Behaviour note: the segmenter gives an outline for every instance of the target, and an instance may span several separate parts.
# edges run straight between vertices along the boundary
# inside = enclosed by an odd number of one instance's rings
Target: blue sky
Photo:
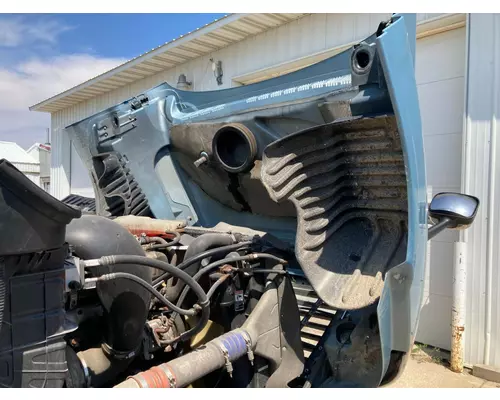
[[[14,141],[27,149],[34,141],[44,141],[45,129],[50,126],[50,117],[46,114],[27,111],[29,106],[69,88],[110,69],[129,59],[134,57],[223,16],[222,14],[27,14],[0,14],[0,120],[0,140]]]

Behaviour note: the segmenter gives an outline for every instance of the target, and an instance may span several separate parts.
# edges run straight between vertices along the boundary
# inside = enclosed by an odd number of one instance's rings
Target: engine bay
[[[278,239],[269,235],[225,224],[210,228],[190,227],[179,221],[168,221],[133,215],[111,218],[80,212],[52,198],[33,184],[9,163],[4,160],[0,166],[2,184],[13,198],[3,197],[2,210],[9,209],[12,240],[27,239],[25,247],[3,257],[2,295],[11,303],[4,304],[2,320],[10,329],[2,328],[2,340],[12,336],[11,351],[2,353],[2,363],[14,373],[1,377],[3,385],[19,387],[218,387],[299,387],[310,381],[308,371],[316,370],[314,380],[336,377],[337,363],[345,363],[342,345],[373,331],[376,339],[376,313],[374,309],[339,315],[317,298],[305,280],[288,274],[288,265],[293,269],[294,252]],[[365,372],[342,370],[344,385],[346,378],[357,386],[380,373],[380,365],[367,363]],[[328,348],[329,362],[319,362],[325,353],[314,354],[314,349]],[[17,224],[26,219],[39,222],[29,229]],[[43,234],[49,227],[54,234],[50,238]],[[352,321],[365,319],[365,323],[355,325]]]

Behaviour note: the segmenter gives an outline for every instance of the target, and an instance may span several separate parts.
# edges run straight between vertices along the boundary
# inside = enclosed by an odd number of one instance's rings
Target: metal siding
[[[283,14],[232,14],[215,21],[169,42],[135,58],[81,84],[29,108],[32,110],[54,112],[75,104],[81,95],[86,93],[92,97],[105,93],[110,88],[106,81],[116,82],[118,77],[118,81],[133,82],[154,75],[163,67],[150,63],[150,59],[157,59],[170,60],[171,66],[185,63],[200,56],[207,55],[218,49],[235,43],[253,35],[287,23],[293,19],[300,18],[306,14]]]
[[[38,186],[41,187],[40,180],[40,176],[38,174],[34,174],[26,173],[25,175],[34,183]]]
[[[427,173],[427,183],[433,194],[443,191],[459,191],[461,176],[461,151],[464,89],[465,29],[461,28],[417,40],[416,74],[424,138]],[[458,240],[458,233],[447,231],[430,241],[429,261],[424,283],[424,300],[416,340],[431,345],[450,350],[452,291],[453,251],[454,242]]]
[[[468,54],[467,93],[464,143],[463,190],[480,198],[481,203],[475,223],[467,230],[462,233],[463,239],[467,244],[467,293],[466,297],[465,358],[466,363],[471,365],[481,363],[500,366],[500,320],[499,316],[500,294],[500,270],[499,266],[500,220],[499,216],[500,188],[499,160],[500,152],[500,14],[469,14],[468,19]],[[488,352],[487,343],[489,337],[490,347]]]
[[[70,182],[71,194],[75,194],[87,197],[94,197],[94,193],[91,181],[91,178],[88,171],[85,167],[72,143],[70,149],[71,154],[70,155]]]
[[[69,148],[65,143],[69,142],[67,135],[62,135],[62,128],[70,117],[70,109],[66,109],[51,115],[51,130],[52,134],[51,143],[52,148],[51,167],[51,182],[50,191],[51,195],[59,199],[63,198],[69,194],[69,159],[67,155]]]
[[[14,166],[21,172],[26,175],[30,174],[39,175],[40,171],[40,167],[38,163],[26,163],[22,162],[10,161],[12,164]]]

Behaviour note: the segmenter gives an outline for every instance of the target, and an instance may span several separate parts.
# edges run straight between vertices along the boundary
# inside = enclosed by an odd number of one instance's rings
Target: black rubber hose
[[[227,258],[211,263],[197,272],[193,278],[197,282],[201,276],[221,265],[227,264],[238,261],[244,261],[253,260],[261,258],[273,259],[274,260],[281,264],[286,264],[287,261],[273,255],[265,253],[254,253],[249,255]],[[168,344],[172,344],[181,340],[185,340],[191,337],[203,329],[204,325],[200,327],[201,323],[198,323],[195,327],[166,343]],[[185,299],[189,291],[189,286],[182,291],[176,306],[181,306]],[[177,316],[175,312],[173,312],[169,320],[172,325]]]
[[[217,281],[212,285],[207,293],[208,300],[209,299],[210,299],[217,289],[219,287],[228,279],[230,278],[230,275],[221,275],[223,276],[219,277]]]
[[[200,318],[195,326],[188,331],[181,334],[178,338],[190,337],[201,331],[209,320],[210,314],[209,300],[206,294],[196,280],[192,277],[182,270],[167,263],[146,257],[136,256],[109,256],[103,257],[97,260],[88,260],[84,261],[84,265],[91,266],[96,264],[101,265],[112,265],[115,263],[123,264],[141,265],[164,270],[180,280],[183,280],[188,286],[188,288],[192,288],[198,298],[202,313]],[[173,311],[174,317],[168,320],[174,324],[178,314]]]
[[[174,235],[174,239],[172,241],[168,242],[162,238],[160,237],[153,237],[147,238],[150,240],[145,242],[145,243],[156,242],[159,244],[152,244],[146,247],[147,250],[164,249],[175,245],[179,243],[181,238],[181,237],[180,233],[176,232],[165,232],[168,234]]]
[[[222,265],[232,263],[232,262],[253,260],[263,258],[272,259],[284,265],[287,261],[273,255],[265,253],[253,253],[248,255],[236,257],[227,258],[213,262],[198,271],[192,278],[196,282],[205,274],[218,267]],[[183,291],[177,303],[177,306],[181,306],[185,299],[189,291],[189,286],[183,290]]]
[[[188,247],[185,255],[185,259],[189,259],[209,249],[233,244],[237,241],[233,235],[225,234],[209,233],[211,234],[204,234],[194,239]],[[184,282],[180,281],[168,280],[166,288],[166,297],[173,301],[178,298],[178,297],[184,288]],[[200,267],[198,261],[182,268],[191,276],[197,272]]]
[[[163,238],[154,236],[155,237],[150,237],[144,236],[146,237],[140,237],[139,240],[142,246],[143,245],[154,243],[157,243],[163,245],[168,245],[168,242],[164,239]]]
[[[271,254],[263,253],[252,253],[252,254],[241,256],[222,259],[209,264],[205,267],[201,269],[194,275],[193,279],[197,282],[200,278],[202,276],[213,269],[222,265],[227,264],[238,261],[246,261],[260,259],[262,258],[267,259],[271,259],[276,261],[281,264],[285,264],[288,262],[280,258]],[[186,292],[190,289],[186,288],[183,293]],[[180,298],[177,304],[181,302]]]
[[[199,305],[204,308],[208,305],[208,300],[205,292],[204,291],[195,279],[184,271],[176,267],[162,261],[141,256],[125,255],[114,255],[110,256],[105,256],[95,260],[88,260],[84,261],[84,265],[88,267],[95,266],[96,262],[99,265],[106,266],[118,264],[126,265],[126,264],[147,266],[152,268],[156,268],[167,272],[185,283],[190,288],[194,291],[199,301]]]
[[[96,286],[96,291],[104,310],[103,319],[103,342],[98,346],[79,355],[85,358],[91,375],[93,384],[99,386],[109,381],[124,371],[136,356],[143,339],[144,327],[148,317],[151,295],[149,291],[129,280],[99,282]],[[81,219],[74,220],[67,226],[65,239],[70,246],[74,255],[82,260],[91,260],[114,254],[131,255],[144,257],[145,253],[137,239],[125,228],[111,219],[96,215],[82,215]],[[151,284],[152,280],[152,270],[138,265],[125,265],[101,266],[96,264],[94,268],[88,268],[93,277],[98,277],[104,274],[120,272],[130,273]],[[104,348],[112,350],[103,354]]]
[[[236,271],[252,273],[272,274],[285,275],[287,274],[287,271],[283,270],[267,269],[259,269],[247,268],[239,269],[235,268],[234,270]]]
[[[120,272],[101,275],[96,281],[107,281],[115,279],[126,279],[131,280],[137,283],[147,290],[161,302],[167,306],[170,310],[174,311],[179,314],[184,315],[193,316],[197,314],[197,310],[193,309],[188,310],[178,307],[163,296],[148,283],[142,279],[132,274]]]
[[[205,251],[194,256],[188,259],[187,258],[181,263],[176,267],[182,270],[186,269],[193,264],[198,262],[208,257],[209,257],[226,253],[226,254],[232,251],[236,251],[241,249],[252,244],[251,240],[250,241],[242,242]],[[156,289],[162,282],[170,277],[168,273],[164,273],[153,281],[153,285]]]

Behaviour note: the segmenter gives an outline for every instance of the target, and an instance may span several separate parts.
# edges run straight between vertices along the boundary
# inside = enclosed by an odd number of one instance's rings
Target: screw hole
[[[355,323],[348,322],[346,323],[340,324],[336,329],[336,336],[337,340],[340,344],[347,345],[351,344],[351,334],[355,327]]]
[[[359,262],[361,260],[361,256],[357,254],[353,253],[351,253],[349,257],[350,259],[351,260],[355,262]]]

